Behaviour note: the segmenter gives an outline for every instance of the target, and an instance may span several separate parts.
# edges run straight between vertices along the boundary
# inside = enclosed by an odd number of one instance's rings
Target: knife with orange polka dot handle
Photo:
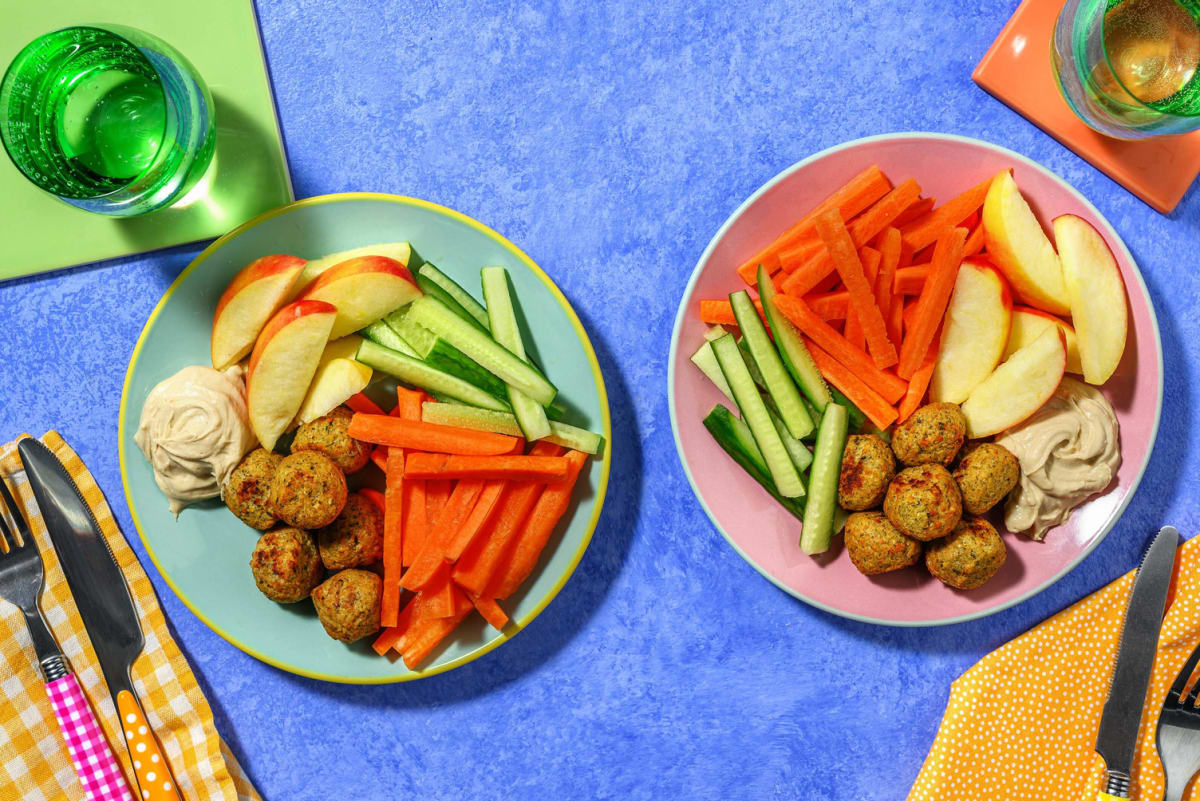
[[[179,801],[180,796],[164,756],[133,690],[129,671],[145,644],[138,612],[125,579],[84,496],[56,456],[39,440],[23,438],[17,446],[34,496],[82,620],[120,714],[122,731],[131,757],[142,801]]]
[[[1130,798],[1131,774],[1141,720],[1172,575],[1179,536],[1175,528],[1167,526],[1162,528],[1151,543],[1136,574],[1129,600],[1108,695],[1101,718],[1095,750],[1105,761],[1107,780],[1099,801],[1119,801]]]

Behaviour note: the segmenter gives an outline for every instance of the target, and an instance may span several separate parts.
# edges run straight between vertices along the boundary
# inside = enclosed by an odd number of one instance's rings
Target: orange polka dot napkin
[[[146,644],[130,673],[151,727],[159,740],[184,800],[194,801],[259,801],[259,796],[215,728],[210,707],[168,628],[149,579],[123,536],[98,486],[78,456],[54,431],[41,438],[64,465],[88,503],[126,579],[141,620]],[[0,601],[0,801],[76,801],[85,797],[53,714],[21,611],[5,601]],[[29,523],[43,560],[45,579],[39,604],[59,645],[70,664],[135,795],[137,786],[116,710],[27,481],[13,442],[0,447],[0,476],[7,480]]]
[[[1103,781],[1104,764],[1093,749],[1117,651],[1119,635],[1134,578],[1133,571],[1042,623],[983,658],[953,683],[947,708],[937,736],[908,798],[912,801],[967,801],[975,799],[1095,799]],[[1200,640],[1200,536],[1180,546],[1175,599],[1166,613],[1144,711],[1132,778],[1134,799],[1160,799],[1165,789],[1155,743],[1158,715],[1170,686]],[[1193,788],[1185,798],[1200,798]]]

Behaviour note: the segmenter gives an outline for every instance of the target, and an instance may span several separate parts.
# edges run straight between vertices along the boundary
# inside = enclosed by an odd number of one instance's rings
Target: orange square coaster
[[[1095,132],[1076,117],[1061,96],[1052,72],[1051,45],[1055,24],[1063,0],[1024,0],[978,65],[972,76],[975,82],[1160,212],[1167,214],[1174,209],[1200,171],[1200,131],[1184,135],[1155,137],[1136,141],[1115,140]]]

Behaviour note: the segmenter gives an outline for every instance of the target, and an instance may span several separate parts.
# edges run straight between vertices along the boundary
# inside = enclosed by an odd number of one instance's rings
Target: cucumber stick
[[[827,385],[797,330],[778,309],[774,302],[777,291],[767,271],[760,265],[758,269],[757,280],[760,299],[780,356],[800,389],[819,411],[823,411],[826,405],[833,400]]]
[[[502,266],[489,266],[481,269],[481,281],[486,304],[490,330],[495,341],[521,360],[526,358],[522,337],[517,323],[507,271]],[[542,405],[520,390],[510,384],[508,388],[508,398],[526,440],[538,440],[548,437],[551,431],[548,419]]]
[[[422,408],[422,419],[427,422],[514,436],[523,436],[523,431],[513,414],[449,403],[425,402]],[[591,454],[599,453],[603,445],[604,437],[581,428],[551,421],[549,425],[550,434],[543,439],[567,448]]]
[[[384,321],[380,320],[375,322],[363,329],[360,333],[364,336],[386,347],[412,357],[416,357],[417,353],[393,328]]]
[[[842,406],[846,409],[848,417],[848,431],[858,433],[866,423],[867,419],[864,413],[838,390],[834,387],[828,387],[834,402]]]
[[[784,507],[788,511],[798,519],[802,519],[803,513],[802,504],[794,499],[786,498],[779,494],[771,478],[762,456],[747,425],[724,406],[717,404],[704,419],[704,425],[722,449]]]
[[[509,385],[521,391],[543,406],[551,404],[557,393],[556,388],[527,362],[520,358],[469,323],[456,316],[439,301],[427,295],[417,299],[411,304],[406,319],[425,327],[445,340]]]
[[[756,309],[747,292],[743,290],[732,293],[729,297],[732,308],[745,342],[779,411],[780,416],[794,438],[803,437],[812,431],[813,423],[806,411],[800,393],[787,370],[761,321]]]
[[[804,488],[799,475],[770,419],[766,406],[755,385],[740,351],[732,336],[727,335],[714,341],[712,346],[722,371],[732,390],[742,416],[752,433],[778,491],[784,497],[795,498],[804,494]]]
[[[432,264],[426,261],[420,268],[415,276],[418,286],[424,293],[435,297],[464,320],[470,322],[484,332],[489,331],[489,322],[487,310],[470,295],[467,291]]]
[[[808,488],[809,495],[804,516],[800,543],[801,551],[810,555],[827,551],[832,535],[843,452],[846,444],[848,416],[845,408],[835,403],[830,403],[825,408],[818,434]]]
[[[438,338],[434,333],[408,319],[408,307],[391,313],[384,318],[384,322],[388,325],[403,339],[407,342],[416,353],[419,358],[425,358],[432,350]]]
[[[704,374],[730,401],[734,402],[732,391],[722,372],[718,363],[710,341],[705,341],[697,351],[689,358]]]
[[[768,405],[768,414],[790,458],[798,471],[802,473],[809,468],[813,460],[812,453],[796,438],[791,435],[783,421],[775,411]]]
[[[453,398],[464,403],[498,411],[509,411],[506,403],[460,378],[432,367],[420,360],[385,347],[369,339],[363,339],[356,356],[357,360],[375,369],[393,376],[404,382],[427,390],[440,396]]]

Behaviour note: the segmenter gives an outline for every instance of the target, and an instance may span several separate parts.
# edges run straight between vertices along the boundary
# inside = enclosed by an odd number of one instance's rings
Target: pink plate
[[[864,138],[827,149],[785,170],[753,194],[720,228],[699,260],[681,301],[672,337],[668,379],[671,417],[678,453],[695,493],[718,530],[751,565],[783,590],[822,609],[851,618],[890,625],[919,626],[952,623],[988,615],[1026,599],[1061,578],[1103,539],[1127,505],[1145,470],[1157,431],[1162,397],[1162,360],[1156,316],[1137,266],[1113,228],[1088,201],[1056,175],[1015,152],[977,140],[940,134],[910,133]],[[972,592],[952,591],[919,567],[873,578],[858,573],[843,552],[839,536],[830,552],[816,559],[805,556],[798,547],[801,526],[723,453],[701,423],[713,405],[727,401],[689,361],[706,327],[698,318],[698,300],[722,297],[744,286],[735,272],[737,266],[845,181],[871,164],[878,164],[894,183],[912,175],[926,194],[943,201],[1008,167],[1041,220],[1070,212],[1091,221],[1109,242],[1124,277],[1131,307],[1129,336],[1124,358],[1103,390],[1114,406],[1120,425],[1122,463],[1114,487],[1079,507],[1065,525],[1052,529],[1042,543],[1004,532],[1009,555],[1003,569],[985,586]]]

